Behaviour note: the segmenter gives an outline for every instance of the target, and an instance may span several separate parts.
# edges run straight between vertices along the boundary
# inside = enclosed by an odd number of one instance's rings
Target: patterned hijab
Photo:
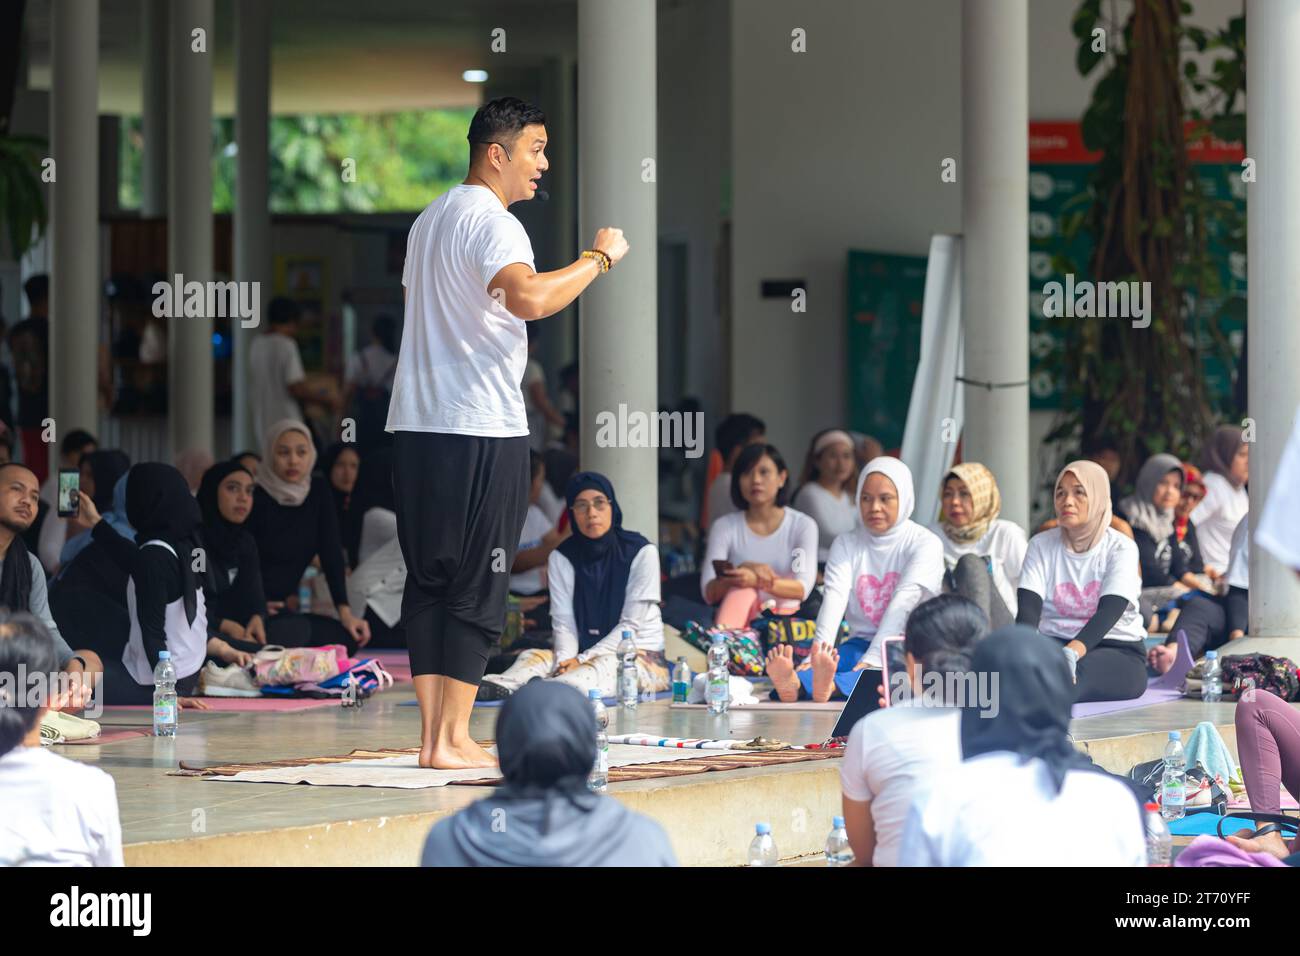
[[[952,525],[941,508],[939,523],[947,537],[955,543],[967,544],[976,542],[986,534],[991,524],[999,516],[1001,503],[999,490],[993,473],[984,465],[974,462],[956,464],[945,476],[944,483],[949,479],[955,478],[962,482],[970,492],[972,503],[972,513],[970,523],[960,527]]]
[[[1054,486],[1054,491],[1059,488],[1066,475],[1072,472],[1084,488],[1089,510],[1088,518],[1082,527],[1075,529],[1059,528],[1068,548],[1075,553],[1089,552],[1101,541],[1110,526],[1112,513],[1109,476],[1099,464],[1086,460],[1075,460],[1062,469]]]

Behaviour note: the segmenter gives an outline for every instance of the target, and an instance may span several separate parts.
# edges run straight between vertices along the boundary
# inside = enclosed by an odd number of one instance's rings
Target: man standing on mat
[[[509,579],[529,501],[529,443],[526,411],[520,386],[528,359],[526,323],[566,309],[593,280],[621,260],[628,248],[620,229],[600,228],[590,249],[562,270],[537,274],[529,236],[507,207],[538,194],[536,182],[547,169],[545,115],[537,108],[510,96],[487,102],[476,113],[469,127],[470,167],[466,180],[430,203],[409,231],[403,278],[405,321],[386,430],[394,433],[393,468],[399,543],[408,571],[401,609],[422,723],[420,767],[446,769],[495,766],[496,760],[469,736],[469,719],[490,651],[503,630]]]

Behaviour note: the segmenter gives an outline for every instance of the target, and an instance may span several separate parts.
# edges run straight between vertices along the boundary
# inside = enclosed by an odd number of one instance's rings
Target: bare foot
[[[813,683],[813,690],[812,697],[815,702],[828,702],[835,688],[835,678],[839,657],[837,649],[833,648],[826,650],[820,643],[815,643],[812,655]]]
[[[784,644],[773,647],[768,654],[766,671],[774,686],[781,701],[789,703],[797,700],[801,681],[794,675],[793,660],[793,649],[791,645]]]
[[[1150,650],[1148,658],[1149,664],[1159,674],[1165,674],[1170,670],[1177,656],[1177,647],[1172,644],[1160,644]]]
[[[1275,831],[1261,837],[1254,837],[1254,830],[1244,829],[1235,834],[1226,836],[1226,840],[1231,844],[1241,849],[1251,852],[1266,853],[1280,859],[1284,859],[1290,855],[1290,849],[1281,834]]]
[[[489,753],[476,742],[471,739],[457,746],[446,744],[434,746],[426,763],[423,749],[419,759],[419,766],[428,769],[453,770],[481,768],[496,768],[498,764],[497,758]]]

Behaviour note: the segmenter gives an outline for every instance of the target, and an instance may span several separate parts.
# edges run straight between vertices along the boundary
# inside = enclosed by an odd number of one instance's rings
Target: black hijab
[[[118,481],[131,467],[130,459],[123,450],[109,449],[84,454],[79,461],[82,466],[89,463],[95,484],[95,494],[90,497],[101,515],[105,514],[113,508],[114,489]]]
[[[359,549],[365,513],[375,507],[397,512],[393,487],[392,450],[390,446],[367,452],[358,469],[357,479],[341,529],[344,547],[351,565],[355,569],[359,561]]]
[[[609,480],[597,472],[581,472],[568,479],[565,495],[573,532],[557,549],[574,567],[573,605],[580,651],[585,651],[609,633],[621,620],[631,565],[638,552],[649,543],[643,535],[622,529],[622,513]],[[592,539],[583,535],[572,511],[577,495],[588,489],[599,490],[609,500],[612,511],[611,527],[601,538]]]
[[[1018,753],[1024,762],[1035,757],[1045,761],[1055,790],[1058,794],[1070,769],[1095,770],[1093,762],[1075,748],[1068,735],[1074,691],[1068,664],[1058,643],[1021,624],[999,629],[976,645],[970,669],[977,675],[997,674],[997,684],[989,683],[999,708],[993,715],[977,706],[962,708],[961,737],[963,759],[994,752]]]
[[[241,525],[231,522],[222,515],[219,507],[218,494],[222,482],[234,472],[242,472],[252,478],[252,473],[238,461],[234,459],[216,463],[204,473],[196,497],[202,518],[202,534],[204,546],[208,549],[210,558],[215,555],[227,567],[237,564],[242,536],[246,533]]]
[[[145,462],[135,466],[127,483],[126,503],[127,519],[136,530],[136,544],[142,545],[151,540],[163,540],[175,550],[182,576],[182,593],[187,620],[192,625],[197,611],[196,593],[197,585],[191,555],[196,543],[195,532],[203,520],[198,503],[190,493],[186,480],[174,466],[158,462]]]
[[[337,526],[341,529],[345,527],[346,519],[350,509],[350,499],[355,493],[355,483],[353,493],[346,492],[334,487],[332,480],[332,470],[340,455],[346,450],[353,450],[360,460],[360,454],[355,445],[342,442],[335,442],[326,449],[321,458],[320,467],[330,491],[337,521]]]

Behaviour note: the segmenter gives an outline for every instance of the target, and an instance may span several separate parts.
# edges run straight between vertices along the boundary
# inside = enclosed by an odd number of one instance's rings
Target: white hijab
[[[892,544],[908,523],[914,509],[915,500],[912,474],[907,465],[897,458],[889,456],[880,456],[871,460],[860,472],[854,503],[857,525],[875,542]],[[871,473],[881,473],[892,481],[897,491],[899,502],[897,520],[884,534],[876,534],[866,527],[861,514],[861,498],[866,479]]]

